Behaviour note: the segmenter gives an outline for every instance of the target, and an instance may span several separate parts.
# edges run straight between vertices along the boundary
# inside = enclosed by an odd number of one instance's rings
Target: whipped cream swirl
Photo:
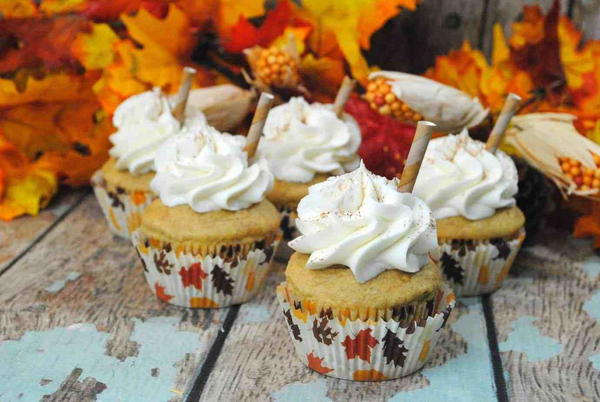
[[[355,169],[359,163],[359,158],[357,154],[361,139],[360,129],[354,119],[346,113],[339,119],[329,105],[317,103],[310,104],[300,97],[295,97],[285,104],[276,107],[271,110],[266,121],[264,129],[264,135],[259,144],[258,155],[264,156],[269,162],[269,167],[277,179],[291,182],[304,183],[309,182],[317,173],[336,175],[341,174]]]
[[[109,137],[114,146],[109,151],[110,156],[116,159],[116,167],[120,170],[126,170],[135,175],[143,174],[154,170],[154,158],[157,148],[168,138],[180,132],[182,124],[171,114],[171,106],[166,96],[162,94],[158,87],[153,90],[141,93],[128,98],[116,108],[113,118],[113,124],[118,130]],[[183,127],[194,127],[207,121],[202,112],[196,108],[187,107]]]
[[[313,269],[325,268],[338,264],[345,265],[352,270],[357,281],[363,283],[390,269],[396,269],[411,273],[416,272],[428,262],[428,253],[438,246],[435,221],[427,205],[412,194],[398,192],[396,179],[390,180],[369,172],[362,163],[359,168],[350,173],[328,179],[309,188],[309,194],[300,201],[298,208],[298,217],[296,224],[302,235],[289,243],[292,248],[303,253],[310,254],[307,267]]]
[[[150,186],[159,196],[162,202],[167,206],[188,205],[199,213],[220,210],[236,211],[247,208],[263,200],[266,192],[270,190],[274,180],[264,159],[260,159],[248,166],[247,155],[243,148],[246,142],[246,137],[219,132],[206,124],[199,130],[186,130],[182,133],[168,139],[157,151],[155,160],[156,174]]]
[[[425,201],[432,210],[436,220],[454,216],[462,216],[471,220],[483,219],[494,215],[497,209],[515,205],[514,195],[518,192],[518,175],[513,160],[499,149],[494,155],[485,149],[485,144],[470,138],[466,129],[459,134],[435,139],[429,143],[413,192],[417,196]]]

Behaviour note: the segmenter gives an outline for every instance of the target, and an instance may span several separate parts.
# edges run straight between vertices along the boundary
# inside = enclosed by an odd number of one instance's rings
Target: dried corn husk
[[[248,114],[254,96],[253,92],[245,90],[233,85],[227,84],[197,89],[190,91],[188,101],[188,107],[192,107],[200,109],[205,115],[209,124],[221,131],[230,131],[236,128]]]
[[[554,181],[564,195],[572,194],[590,197],[598,197],[598,189],[583,190],[579,189],[570,177],[563,173],[558,160],[559,157],[568,157],[579,161],[585,168],[596,169],[592,153],[600,155],[600,146],[579,133],[573,125],[576,116],[564,113],[532,113],[514,117],[506,134],[506,141],[516,149],[518,153],[532,165]]]
[[[370,74],[369,79],[380,77],[387,79],[393,93],[398,99],[423,116],[423,119],[435,123],[440,131],[453,132],[461,131],[464,127],[471,128],[482,122],[489,115],[489,110],[484,108],[478,99],[459,90],[432,80],[417,75],[388,71],[378,71]]]

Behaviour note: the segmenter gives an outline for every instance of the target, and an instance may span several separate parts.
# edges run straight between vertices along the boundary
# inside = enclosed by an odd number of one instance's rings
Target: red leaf
[[[174,296],[168,295],[170,294],[165,293],[165,288],[157,283],[156,282],[154,286],[155,288],[155,292],[158,299],[165,302],[169,302]]]
[[[82,67],[71,52],[71,46],[79,33],[89,31],[90,27],[88,20],[84,16],[70,15],[39,19],[34,18],[28,19],[10,19],[0,20],[0,37],[4,38],[0,46],[0,73],[10,73],[20,68],[36,68],[42,66],[49,70],[57,70],[61,68],[68,68],[76,70]]]
[[[204,272],[202,268],[201,263],[194,263],[187,269],[183,268],[179,271],[184,287],[193,286],[198,290],[202,290],[202,280],[208,276],[206,272]]]
[[[88,0],[82,14],[96,21],[110,21],[117,20],[122,13],[128,14],[143,8],[158,18],[163,18],[167,15],[169,4],[162,0]]]
[[[371,335],[372,328],[368,328],[358,332],[357,336],[353,339],[348,335],[342,343],[343,347],[344,346],[346,353],[348,359],[353,359],[357,357],[370,363],[371,352],[371,348],[375,347],[379,342]]]
[[[345,110],[355,118],[361,129],[362,137],[362,142],[359,153],[367,168],[373,172],[388,178],[399,177],[403,169],[405,160],[408,154],[414,134],[415,128],[409,125],[400,122],[388,116],[381,115],[370,108],[367,102],[361,99],[354,93],[346,105]]]
[[[536,43],[528,43],[517,49],[511,47],[511,57],[519,69],[530,72],[535,86],[546,90],[546,97],[552,104],[557,105],[565,103],[566,87],[567,83],[565,74],[560,57],[560,45],[558,35],[558,26],[560,15],[560,2],[555,0],[550,10],[544,19],[544,34],[541,40]],[[525,6],[524,11],[524,20],[525,24],[529,20],[535,20],[540,10],[538,6]]]
[[[334,370],[332,369],[322,365],[324,358],[320,358],[312,353],[307,354],[308,364],[309,368],[322,374],[326,374]]]
[[[229,38],[223,38],[223,45],[226,51],[234,53],[242,52],[245,49],[257,45],[264,47],[269,46],[271,42],[282,34],[287,27],[312,26],[309,22],[299,17],[296,6],[288,0],[283,0],[278,2],[276,7],[265,15],[266,17],[262,25],[258,28],[251,24],[245,17],[241,16],[236,25],[232,27]]]

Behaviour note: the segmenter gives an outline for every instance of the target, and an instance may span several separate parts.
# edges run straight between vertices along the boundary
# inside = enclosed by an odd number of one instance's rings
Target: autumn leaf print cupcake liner
[[[499,288],[507,275],[525,238],[525,230],[521,229],[514,238],[495,238],[487,240],[439,239],[439,262],[443,274],[458,296],[475,296],[492,292]]]
[[[278,234],[262,240],[243,244],[223,244],[210,247],[185,243],[168,242],[146,237],[139,229],[132,234],[132,241],[141,260],[147,282],[158,299],[179,306],[193,308],[217,308],[245,302],[254,296],[264,283],[269,270],[272,258],[280,239]]]
[[[292,240],[300,235],[298,231],[295,222],[297,215],[296,209],[285,205],[276,205],[277,208],[281,215],[281,223],[280,227],[282,231],[283,235],[283,239],[287,241]]]
[[[129,239],[132,232],[138,228],[141,222],[141,214],[152,202],[156,197],[151,191],[128,191],[120,187],[110,188],[99,169],[92,177],[91,182],[96,197],[103,213],[108,223],[111,232],[125,239]]]
[[[418,318],[399,315],[395,309],[390,309],[387,315],[398,319],[350,319],[362,315],[359,311],[346,310],[335,313],[330,309],[314,309],[315,304],[308,301],[294,300],[284,282],[277,288],[277,295],[298,357],[309,368],[325,375],[342,379],[362,381],[377,381],[390,380],[411,374],[423,367],[437,343],[441,330],[444,326],[455,304],[455,296],[451,288],[445,285],[432,300],[421,302],[428,313]],[[418,308],[414,311],[424,311]]]

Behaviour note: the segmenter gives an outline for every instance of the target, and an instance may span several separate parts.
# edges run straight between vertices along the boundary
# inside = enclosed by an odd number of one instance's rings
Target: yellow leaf
[[[45,101],[50,102],[90,98],[93,94],[91,88],[95,78],[93,74],[79,75],[75,75],[64,73],[58,73],[49,75],[39,80],[29,76],[25,92],[20,92],[13,80],[7,79],[0,79],[0,106],[4,107],[39,101]]]
[[[37,14],[37,10],[36,6],[33,1],[29,0],[2,0],[0,3],[0,15],[5,18],[25,18],[34,16]]]
[[[50,15],[61,14],[69,12],[75,12],[80,11],[84,8],[85,4],[85,0],[43,0],[40,5],[40,9],[42,13],[49,16]]]
[[[265,12],[264,6],[265,0],[246,0],[242,1],[238,0],[220,0],[218,8],[217,23],[219,32],[223,35],[227,33],[231,27],[237,23],[240,17],[251,18],[263,15]]]
[[[9,220],[24,214],[37,215],[40,209],[46,206],[57,190],[57,180],[54,174],[50,171],[34,169],[22,177],[7,178],[4,196],[0,203],[0,219]]]
[[[82,64],[87,69],[100,69],[104,68],[113,62],[115,54],[114,45],[119,38],[108,24],[92,24],[92,29],[90,33],[80,33],[72,45],[72,51],[74,55]]]

